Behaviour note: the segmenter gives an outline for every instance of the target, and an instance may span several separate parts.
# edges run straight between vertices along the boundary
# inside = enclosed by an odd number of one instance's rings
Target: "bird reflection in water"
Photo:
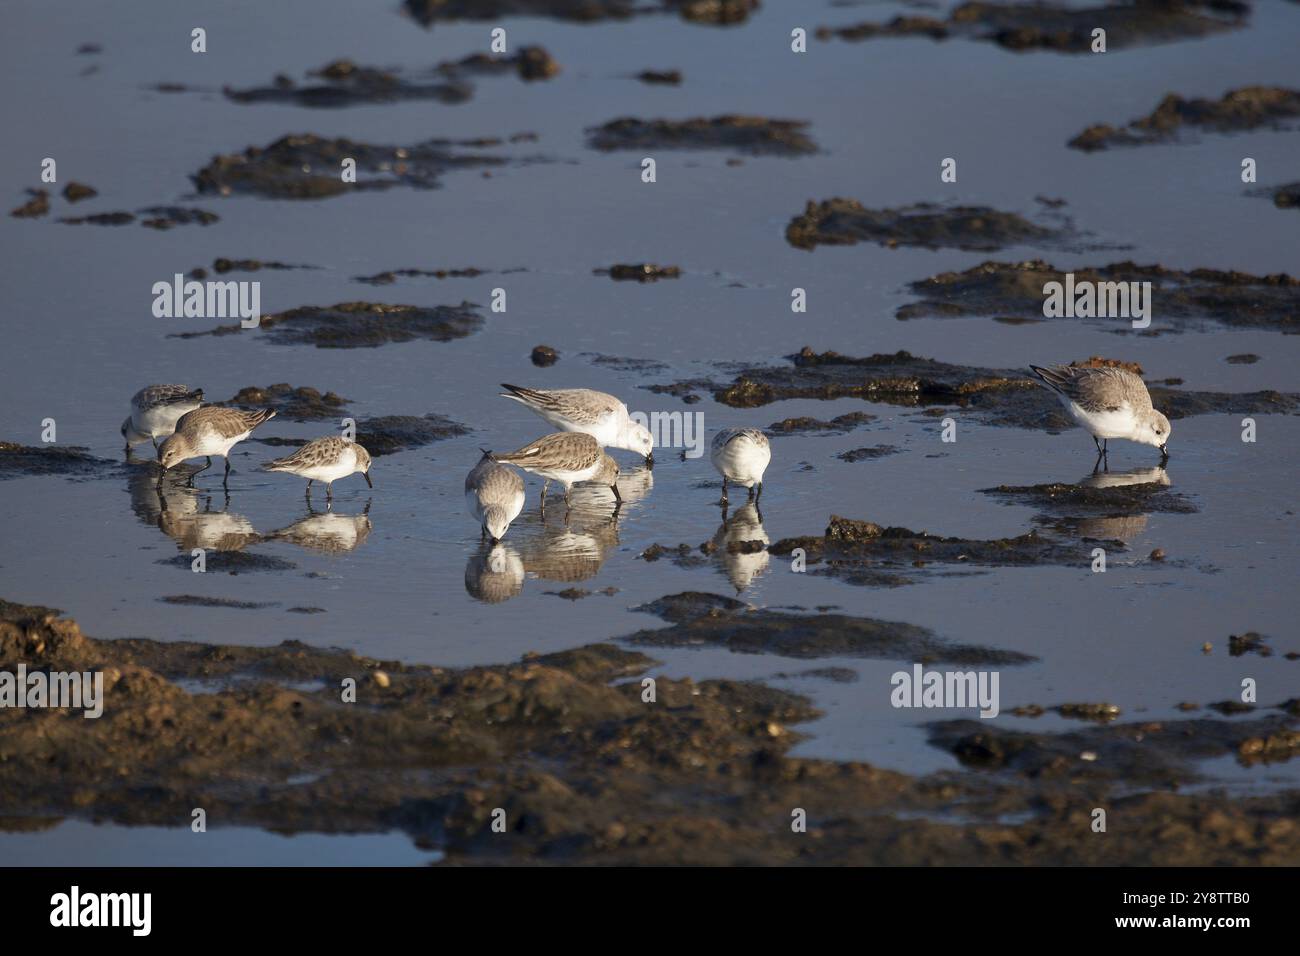
[[[756,502],[751,500],[728,516],[724,507],[722,524],[713,537],[713,559],[728,578],[738,595],[751,586],[754,580],[767,570],[771,558],[766,549],[770,539],[763,526],[761,513]]]

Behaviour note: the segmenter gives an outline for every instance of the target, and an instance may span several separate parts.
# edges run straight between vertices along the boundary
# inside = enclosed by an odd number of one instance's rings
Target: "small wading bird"
[[[1098,464],[1108,457],[1108,438],[1125,439],[1158,447],[1162,454],[1162,464],[1168,460],[1167,443],[1171,433],[1171,425],[1167,417],[1153,407],[1147,387],[1140,377],[1127,369],[1109,366],[1099,367],[1062,366],[1040,367],[1030,365],[1032,373],[1057,395],[1076,422],[1092,435],[1098,452]]]
[[[305,495],[309,500],[312,483],[318,480],[326,484],[328,501],[332,500],[332,483],[357,472],[361,473],[368,486],[373,489],[373,483],[368,473],[372,463],[370,454],[358,443],[336,436],[327,436],[310,441],[291,455],[268,462],[263,466],[264,470],[293,474],[307,479]]]
[[[149,441],[157,448],[159,439],[163,439],[173,434],[178,420],[184,415],[199,408],[203,398],[203,389],[190,390],[185,384],[161,384],[143,387],[132,398],[130,404],[130,414],[123,423],[120,430],[126,442],[126,452],[128,456],[133,446]]]
[[[648,465],[653,465],[653,437],[647,428],[631,419],[626,405],[612,395],[588,389],[540,390],[502,383],[502,387],[508,390],[501,396],[522,403],[560,431],[587,434],[596,439],[600,446],[633,451],[643,455]]]
[[[517,466],[545,479],[541,497],[543,511],[550,481],[557,481],[563,486],[566,508],[569,504],[569,491],[573,485],[599,480],[611,487],[617,504],[622,502],[617,487],[618,468],[611,458],[604,453],[597,439],[588,434],[579,432],[559,432],[547,435],[513,452],[492,455],[496,461]]]
[[[730,427],[718,432],[714,437],[711,448],[711,461],[723,478],[722,505],[728,502],[728,483],[732,482],[749,488],[749,497],[756,501],[761,497],[763,475],[771,459],[770,443],[766,435],[758,429]]]
[[[515,470],[494,460],[490,451],[483,450],[483,456],[467,476],[465,482],[466,507],[470,515],[481,525],[481,536],[490,536],[493,545],[503,538],[511,523],[522,512],[526,497],[523,479]]]
[[[207,462],[195,475],[211,467],[211,456],[216,455],[225,458],[223,486],[227,483],[230,470],[229,453],[233,446],[249,436],[256,427],[275,416],[276,412],[268,409],[249,411],[218,406],[204,406],[184,415],[176,422],[176,431],[159,445],[158,460],[161,467],[157,483],[161,486],[165,472],[188,459],[206,456]],[[194,474],[188,479],[193,482]]]

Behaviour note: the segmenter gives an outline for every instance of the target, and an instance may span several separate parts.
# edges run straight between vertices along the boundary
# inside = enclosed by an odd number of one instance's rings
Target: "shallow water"
[[[166,563],[178,545],[160,530],[148,464],[126,479],[21,478],[0,483],[0,597],[63,608],[91,634],[270,645],[289,638],[441,666],[504,661],[660,626],[633,607],[678,590],[738,593],[717,558],[695,570],[638,558],[650,544],[702,543],[719,531],[716,476],[707,462],[661,453],[652,472],[628,477],[617,521],[603,492],[582,492],[568,531],[557,504],[540,520],[531,478],[529,508],[507,535],[501,567],[526,574],[517,594],[491,604],[481,599],[479,531],[464,512],[461,482],[482,448],[513,449],[547,430],[529,411],[496,397],[498,382],[611,390],[635,409],[702,412],[706,429],[866,410],[880,419],[845,436],[776,438],[761,508],[769,538],[821,533],[830,514],[987,539],[1024,533],[1036,512],[977,493],[986,486],[1079,480],[1092,468],[1091,442],[1078,430],[1056,435],[960,422],[957,443],[941,444],[936,422],[910,409],[852,401],[791,401],[748,411],[654,395],[640,386],[709,374],[712,361],[776,361],[805,345],[857,355],[903,350],[969,366],[1012,367],[1104,354],[1141,362],[1149,378],[1181,377],[1188,389],[1300,391],[1300,339],[1255,331],[1114,335],[1116,323],[893,319],[911,280],[985,261],[1042,257],[1062,267],[1121,260],[1266,273],[1299,271],[1296,213],[1244,194],[1240,157],[1256,158],[1262,185],[1294,180],[1295,133],[1269,131],[1088,155],[1064,147],[1083,126],[1143,116],[1168,92],[1216,97],[1239,85],[1300,83],[1293,41],[1300,11],[1259,3],[1249,28],[1205,40],[1084,57],[1015,53],[967,40],[811,41],[808,55],[789,53],[789,28],[887,18],[905,8],[767,2],[748,24],[718,30],[658,16],[597,26],[509,19],[510,44],[542,43],[565,69],[548,83],[484,77],[469,104],[411,103],[332,110],[228,103],[218,90],[300,75],[336,57],[412,70],[486,49],[488,23],[418,27],[389,3],[231,3],[199,13],[154,1],[126,19],[99,7],[25,0],[11,9],[2,62],[22,83],[0,108],[12,145],[0,158],[10,209],[37,180],[41,157],[57,157],[60,179],[90,182],[101,196],[33,222],[0,217],[7,359],[0,394],[0,438],[38,445],[41,419],[55,418],[60,442],[120,458],[119,424],[137,387],[180,380],[223,400],[245,386],[286,382],[339,392],[353,417],[440,412],[472,428],[472,434],[376,460],[373,492],[357,476],[338,485],[333,514],[371,525],[355,550],[337,555],[274,540],[249,549],[294,563],[288,570],[198,575]],[[818,608],[924,625],[950,640],[1029,652],[1040,662],[1001,669],[1001,706],[1108,700],[1128,717],[1174,718],[1178,702],[1235,699],[1243,676],[1256,678],[1262,705],[1294,695],[1296,526],[1294,514],[1300,419],[1260,415],[1258,443],[1243,444],[1235,415],[1178,420],[1167,474],[1200,512],[1150,515],[1100,576],[1082,546],[1078,567],[1011,568],[928,575],[907,588],[861,588],[791,569],[774,555],[739,595],[756,606]],[[302,131],[390,144],[524,132],[540,137],[501,152],[546,161],[446,176],[436,191],[398,189],[311,202],[197,197],[221,222],[169,230],[58,225],[55,217],[187,201],[191,175],[212,157]],[[271,345],[252,334],[182,340],[167,334],[209,328],[216,320],[153,318],[151,286],[220,256],[312,264],[319,270],[228,275],[261,281],[263,312],[362,299],[419,305],[489,302],[492,288],[506,288],[509,308],[467,339],[341,351]],[[807,200],[844,196],[881,207],[953,200],[1035,215],[1035,195],[1065,198],[1074,226],[1124,251],[970,253],[856,246],[795,250],[782,233]],[[671,676],[764,678],[832,665],[856,670],[857,682],[780,678],[826,711],[796,752],[924,772],[957,764],[925,741],[926,715],[889,706],[894,661],[796,660],[698,648],[652,651]],[[657,184],[639,182],[639,154],[587,150],[582,129],[621,116],[709,116],[727,111],[807,120],[822,153],[801,159],[750,158],[728,167],[726,152],[659,152]],[[213,474],[168,499],[173,513],[213,526],[273,532],[309,516],[299,481],[255,470],[280,450],[248,441],[236,450],[228,503]],[[1300,763],[1251,770],[1216,760],[1213,778],[1242,789],[1296,784]],[[396,268],[470,268],[521,273],[369,286],[352,279]],[[617,261],[681,266],[683,278],[640,285],[591,274]],[[1269,636],[1275,657],[1228,657],[1227,635],[1253,629]],[[158,600],[179,594],[271,603],[261,610],[180,606]],[[1156,450],[1117,442],[1112,470],[1153,466]],[[627,74],[675,66],[685,73],[682,87],[646,87]],[[310,438],[331,428],[278,418],[257,434]],[[662,362],[648,374],[596,364],[596,354]],[[836,454],[882,443],[902,453],[850,465]],[[528,352],[543,341],[563,353],[556,367],[534,369]],[[283,857],[252,839],[238,859],[272,863]],[[170,80],[210,91],[163,95],[144,87]],[[1069,726],[1052,714],[1033,721],[1001,715],[1013,727]],[[210,52],[189,53],[189,29],[206,26]],[[959,184],[940,184],[937,164],[958,157]],[[114,849],[116,862],[151,862],[132,842]],[[790,288],[808,289],[809,314],[790,314]],[[109,843],[101,827],[76,837],[87,848]],[[1226,365],[1228,354],[1262,354],[1256,365]],[[572,586],[595,592],[574,602],[552,594]],[[1170,556],[1163,566],[1140,560],[1157,546]],[[100,56],[73,55],[90,40],[104,46]]]

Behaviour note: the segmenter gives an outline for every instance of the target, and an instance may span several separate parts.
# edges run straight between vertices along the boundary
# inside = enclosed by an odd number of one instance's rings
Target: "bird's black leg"
[[[228,479],[231,470],[228,456],[224,456],[224,460],[223,487],[227,487]]]
[[[755,505],[761,497],[763,486],[762,482],[758,482],[756,486],[756,492],[754,496]]]
[[[725,506],[728,502],[728,481],[725,475],[723,478],[721,503]]]
[[[309,479],[306,486],[305,492],[305,496],[310,503],[311,491],[313,480]]]
[[[212,464],[210,456],[206,456],[206,463],[204,467],[195,471],[191,476],[191,479],[196,475],[205,471],[210,468]]]
[[[327,488],[327,502],[332,501],[332,482],[328,482],[326,486]]]

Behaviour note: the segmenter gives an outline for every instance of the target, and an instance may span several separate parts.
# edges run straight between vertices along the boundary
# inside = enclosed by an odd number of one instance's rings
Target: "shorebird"
[[[373,483],[368,473],[372,462],[370,454],[361,445],[338,436],[326,436],[308,442],[291,455],[268,462],[263,466],[264,470],[294,474],[307,479],[305,495],[309,500],[312,483],[317,480],[324,482],[327,488],[327,501],[332,500],[332,483],[357,472],[361,473],[368,486],[373,488]]]
[[[1056,393],[1075,421],[1091,434],[1098,451],[1098,462],[1108,456],[1108,439],[1118,438],[1155,446],[1162,452],[1162,465],[1168,458],[1167,443],[1171,433],[1171,425],[1167,417],[1153,407],[1147,387],[1138,375],[1124,368],[1108,366],[1100,367],[1059,366],[1041,367],[1031,365],[1030,369],[1037,378]]]
[[[143,387],[131,398],[130,413],[123,423],[120,430],[126,442],[126,451],[129,455],[133,446],[151,440],[156,450],[159,438],[165,438],[174,433],[178,419],[189,412],[199,408],[203,398],[203,389],[190,390],[185,384],[161,384]]]
[[[207,457],[207,463],[196,474],[211,467],[211,456],[216,455],[225,458],[224,486],[227,482],[230,471],[229,452],[237,443],[248,437],[257,426],[275,416],[276,412],[268,409],[252,411],[216,406],[204,406],[183,415],[176,423],[175,432],[163,441],[158,450],[158,460],[161,467],[158,482],[160,486],[166,471],[190,458]]]
[[[481,526],[483,536],[490,536],[493,545],[503,538],[511,523],[522,512],[526,497],[523,479],[515,470],[494,460],[490,452],[484,449],[483,456],[467,476],[465,482],[466,507],[470,514]]]
[[[727,503],[728,481],[732,482],[749,488],[749,497],[757,501],[761,496],[763,475],[771,459],[770,443],[766,435],[758,429],[731,427],[720,430],[714,437],[711,448],[711,461],[723,478],[722,504]]]
[[[653,464],[653,437],[647,428],[631,419],[626,405],[608,393],[586,389],[538,390],[503,383],[502,387],[508,390],[502,396],[523,404],[560,431],[589,434],[603,447],[612,447],[637,452],[643,455],[647,464]]]
[[[591,481],[599,475],[609,478],[608,456],[604,453],[598,440],[589,434],[578,432],[559,432],[547,435],[511,453],[492,455],[496,461],[516,465],[545,479],[541,497],[543,510],[550,481],[558,481],[564,488],[566,508],[569,504],[569,491],[574,484]]]

